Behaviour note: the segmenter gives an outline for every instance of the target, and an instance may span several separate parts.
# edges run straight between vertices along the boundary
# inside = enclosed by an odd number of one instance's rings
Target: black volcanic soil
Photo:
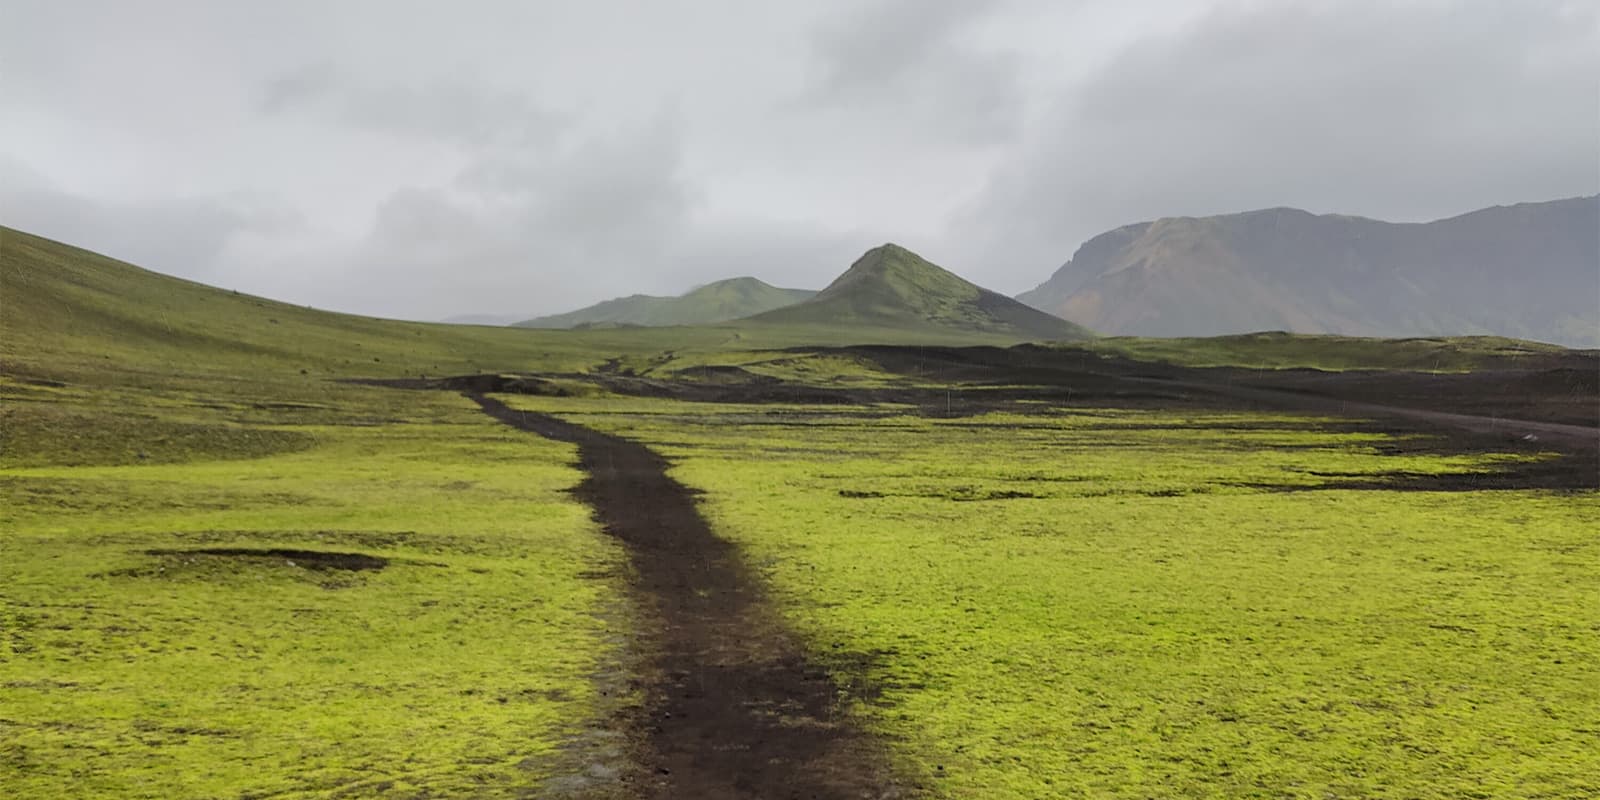
[[[808,660],[796,637],[781,621],[735,547],[714,535],[696,509],[689,491],[666,474],[667,461],[642,445],[544,415],[513,410],[496,400],[469,393],[485,412],[511,426],[556,440],[577,443],[584,480],[575,490],[607,532],[624,544],[631,558],[637,604],[644,615],[646,700],[636,719],[623,721],[633,732],[637,773],[627,777],[631,795],[654,798],[803,798],[819,800],[898,797],[903,789],[887,765],[883,746],[854,726],[836,705],[842,687]]]

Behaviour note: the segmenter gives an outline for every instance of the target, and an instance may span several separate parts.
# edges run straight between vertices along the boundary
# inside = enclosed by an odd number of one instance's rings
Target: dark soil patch
[[[1032,499],[1039,499],[1040,495],[1029,492],[1013,490],[993,490],[982,492],[959,492],[947,495],[949,499],[959,502],[967,502],[993,500]]]
[[[841,798],[882,798],[902,793],[881,743],[864,733],[842,709],[840,698],[850,696],[853,681],[841,680],[808,657],[797,636],[786,628],[736,547],[715,535],[697,511],[690,491],[666,475],[667,461],[643,445],[537,413],[516,411],[493,399],[469,394],[488,414],[509,425],[553,439],[577,444],[585,479],[573,492],[594,509],[595,518],[630,552],[637,603],[643,617],[644,705],[618,723],[630,729],[638,770],[618,776],[636,795],[652,798]]]
[[[684,379],[689,379],[703,383],[728,384],[750,384],[773,385],[783,382],[777,378],[752,372],[742,367],[733,365],[709,365],[694,367],[678,372],[677,377]]]
[[[145,551],[146,555],[172,557],[210,557],[293,562],[295,566],[317,571],[339,570],[344,571],[372,571],[385,569],[391,563],[385,558],[366,554],[275,548],[260,549],[252,548],[223,547],[219,548],[177,549],[153,549]]]
[[[1593,491],[1600,480],[1600,467],[1593,459],[1578,455],[1538,462],[1506,464],[1492,471],[1444,473],[1431,473],[1400,470],[1376,473],[1307,472],[1329,480],[1308,484],[1241,483],[1236,485],[1267,491],[1290,492],[1333,490],[1362,490],[1456,492],[1545,490],[1564,491]]]
[[[861,490],[841,489],[837,491],[840,497],[857,499],[876,498],[882,498],[886,496],[883,492],[868,490]]]

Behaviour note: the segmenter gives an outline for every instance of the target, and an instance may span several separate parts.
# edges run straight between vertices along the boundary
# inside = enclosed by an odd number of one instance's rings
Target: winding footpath
[[[690,491],[666,474],[668,462],[644,445],[542,414],[516,410],[495,399],[468,392],[487,414],[510,426],[551,439],[576,444],[585,479],[573,492],[630,554],[644,655],[645,704],[628,724],[640,773],[630,779],[632,795],[647,798],[754,798],[822,800],[901,797],[904,790],[890,770],[883,745],[859,729],[837,707],[840,686],[807,660],[797,636],[785,626],[734,545],[716,536],[696,509]]]

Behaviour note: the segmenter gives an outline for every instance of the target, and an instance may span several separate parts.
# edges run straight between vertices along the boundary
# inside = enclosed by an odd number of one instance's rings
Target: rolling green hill
[[[884,244],[865,253],[850,268],[816,296],[795,305],[751,317],[746,322],[759,325],[796,324],[875,328],[954,331],[1040,340],[1072,340],[1092,337],[1088,330],[971,283],[896,244]]]
[[[676,297],[662,297],[639,294],[605,301],[576,311],[540,317],[516,323],[517,327],[540,328],[562,328],[634,325],[647,326],[675,326],[712,324],[749,316],[801,302],[817,294],[812,290],[778,288],[752,277],[740,277],[711,283]]]
[[[1047,281],[1017,299],[1109,334],[1148,336],[1208,336],[1266,330],[1367,336],[1410,337],[1491,334],[1587,347],[1600,346],[1600,196],[1484,209],[1433,223],[1399,224],[1343,215],[1315,215],[1289,207],[1202,218],[1171,218],[1125,226],[1090,239]]]
[[[1027,337],[955,327],[907,326],[888,316],[877,320],[882,325],[764,324],[741,322],[674,328],[667,340],[654,328],[551,330],[398,321],[336,313],[270,300],[168,276],[56,241],[0,226],[0,373],[77,382],[131,381],[139,375],[203,374],[237,380],[246,378],[439,375],[492,371],[582,372],[614,359],[650,364],[664,349],[693,360],[697,354],[867,342],[890,344],[1007,344]]]
[[[86,374],[103,371],[202,372],[242,375],[286,374],[387,376],[419,373],[440,374],[487,370],[576,369],[604,360],[602,353],[654,352],[659,345],[625,331],[596,331],[582,334],[396,321],[321,311],[221,289],[153,272],[93,252],[0,226],[0,361],[7,370],[29,369]],[[687,343],[721,341],[727,333],[689,331],[681,338]]]
[[[609,362],[670,370],[701,364],[739,363],[741,356],[793,347],[862,344],[1005,345],[1027,340],[1079,341],[1074,346],[1141,359],[1191,365],[1460,370],[1558,349],[1529,343],[1488,338],[1393,340],[1275,334],[1189,339],[1087,339],[1081,328],[997,297],[891,244],[872,251],[813,300],[752,318],[717,325],[673,328],[669,338],[655,328],[544,330],[407,322],[333,313],[241,294],[167,276],[61,243],[0,227],[0,374],[98,382],[135,380],[139,375],[210,375],[231,380],[353,376],[439,375],[489,371],[571,372],[588,370]]]

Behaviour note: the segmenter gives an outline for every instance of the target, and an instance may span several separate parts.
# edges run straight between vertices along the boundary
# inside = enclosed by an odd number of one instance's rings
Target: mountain
[[[1083,339],[1092,335],[1086,329],[971,283],[896,244],[884,244],[865,253],[844,273],[810,300],[749,318],[751,323],[844,326],[885,329],[958,331],[1041,340]]]
[[[663,326],[709,324],[740,318],[798,303],[814,295],[814,291],[774,287],[753,277],[740,277],[707,284],[677,297],[635,295],[609,300],[575,311],[531,319],[516,323],[517,327],[558,328],[635,325],[642,326]]]
[[[1435,222],[1399,224],[1343,215],[1315,215],[1288,207],[1201,218],[1169,218],[1122,227],[1090,239],[1049,280],[1017,298],[1032,306],[1109,333],[1154,336],[1203,336],[1265,330],[1372,336],[1420,336],[1493,334],[1580,346],[1600,346],[1600,196],[1484,209]]]

